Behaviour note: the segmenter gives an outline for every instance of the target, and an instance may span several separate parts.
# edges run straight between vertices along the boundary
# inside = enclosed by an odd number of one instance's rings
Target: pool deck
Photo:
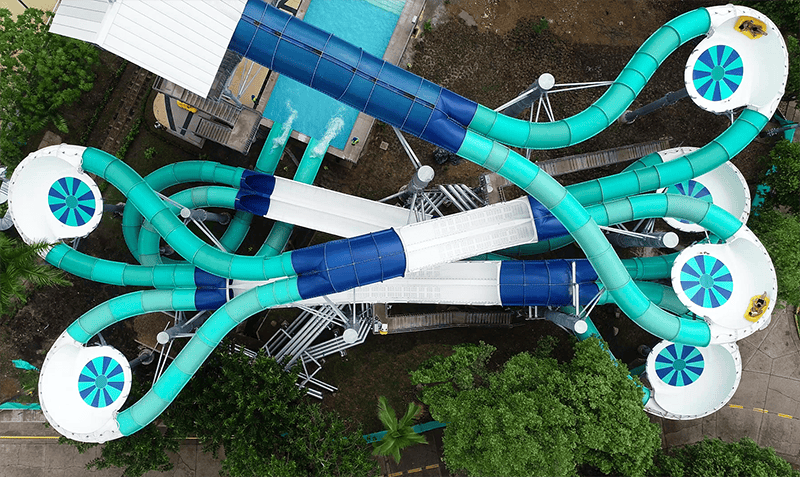
[[[384,60],[396,65],[398,64],[409,43],[417,22],[422,16],[426,0],[407,0],[383,57]],[[363,113],[359,113],[349,137],[356,137],[362,139],[355,146],[348,142],[344,150],[330,146],[327,152],[338,158],[353,164],[357,163],[375,120],[374,118]],[[271,73],[263,90],[261,98],[256,108],[262,115],[268,103],[269,97],[275,86],[279,75]],[[299,6],[296,17],[300,19],[304,18],[310,1],[303,1]],[[310,140],[310,136],[292,130],[291,137],[307,144]],[[263,117],[259,125],[271,128],[275,121]]]

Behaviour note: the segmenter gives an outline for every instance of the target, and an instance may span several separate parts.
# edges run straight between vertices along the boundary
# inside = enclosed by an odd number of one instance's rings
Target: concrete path
[[[738,342],[743,362],[743,370],[741,382],[734,396],[727,405],[717,412],[702,419],[690,421],[673,421],[655,418],[662,428],[662,442],[665,447],[688,444],[700,441],[704,436],[717,437],[729,442],[737,441],[743,437],[750,437],[760,445],[774,448],[779,455],[791,463],[796,468],[800,467],[800,340],[794,321],[795,308],[788,307],[774,312],[771,323],[766,329]]]
[[[46,426],[40,411],[1,411],[0,419],[0,477],[79,477],[83,476],[102,477],[121,477],[123,469],[113,468],[96,471],[86,470],[86,464],[100,455],[99,447],[93,448],[83,454],[79,454],[73,446],[58,444],[58,433]],[[208,454],[203,453],[196,441],[187,441],[182,444],[178,453],[169,455],[175,467],[169,472],[148,472],[145,477],[219,477],[221,465]]]
[[[743,365],[742,380],[732,400],[718,412],[702,419],[690,421],[673,421],[653,417],[662,427],[662,442],[665,447],[688,444],[700,441],[704,436],[715,437],[731,442],[747,436],[764,446],[774,447],[778,454],[796,467],[800,467],[800,341],[794,322],[794,308],[786,307],[773,313],[772,321],[768,328],[739,342]],[[86,463],[98,456],[99,449],[95,448],[82,455],[70,446],[57,444],[57,433],[45,425],[42,413],[35,411],[1,411],[0,419],[0,477],[64,477],[79,476],[120,477],[123,470],[115,468],[92,472],[85,469]],[[448,476],[443,463],[436,458],[441,445],[441,436],[434,432],[426,434],[432,442],[427,446],[416,446],[405,451],[401,466],[385,461],[382,470],[383,475],[399,476],[412,475]],[[195,441],[183,442],[178,454],[172,454],[173,470],[165,473],[149,472],[146,477],[215,477],[219,475],[220,463],[201,451]]]

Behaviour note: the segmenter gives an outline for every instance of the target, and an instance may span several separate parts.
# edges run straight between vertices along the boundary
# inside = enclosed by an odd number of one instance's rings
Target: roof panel
[[[181,67],[189,65],[186,63],[180,64],[180,58],[176,56],[170,58],[164,57],[155,59],[140,47],[132,44],[128,41],[109,35],[109,41],[103,46],[108,50],[164,78],[198,94],[207,95],[213,77],[209,81],[203,71],[189,71]]]
[[[105,0],[62,0],[57,10],[49,30],[50,32],[90,42],[96,42],[97,35],[101,28],[103,19],[105,14],[108,10],[110,4]]]
[[[213,15],[213,10],[205,13],[195,8],[181,10],[182,3],[170,2],[158,6],[158,12],[149,12],[149,14],[158,17],[157,23],[165,26],[169,25],[170,29],[179,31],[183,35],[195,40],[197,30],[202,31],[204,44],[220,44],[225,43],[226,48],[236,24],[229,30],[226,24],[217,20]],[[203,2],[198,2],[192,6],[200,6]]]
[[[58,14],[74,18],[80,18],[100,24],[102,21],[105,13],[105,9],[96,9],[62,3],[58,9]],[[92,6],[92,4],[88,2],[87,6]]]
[[[114,25],[115,37],[125,40],[125,35],[115,31],[120,29],[130,34],[134,38],[130,38],[137,44],[141,41],[146,41],[148,51],[158,55],[174,56],[174,51],[182,52],[180,57],[202,69],[209,68],[217,69],[219,62],[214,63],[214,56],[219,53],[204,47],[208,46],[213,47],[214,43],[208,43],[204,45],[197,45],[193,38],[186,36],[186,32],[179,29],[173,29],[175,22],[166,21],[163,17],[159,19],[162,23],[149,22],[144,12],[132,10],[121,10],[115,18]]]
[[[95,43],[179,85],[204,96],[208,93],[247,0],[117,0],[111,4],[106,0],[62,0],[63,14],[57,14],[50,31]],[[103,12],[104,16],[101,23],[97,12]]]

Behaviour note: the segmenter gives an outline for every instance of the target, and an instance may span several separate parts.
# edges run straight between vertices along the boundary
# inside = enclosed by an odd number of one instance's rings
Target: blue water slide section
[[[256,62],[324,93],[340,101],[452,152],[456,152],[463,141],[466,131],[477,109],[476,103],[372,55],[353,45],[271,6],[261,0],[249,0],[229,45],[230,49]]]
[[[575,260],[564,260],[559,259],[540,261],[502,261],[500,272],[500,293],[501,301],[504,306],[565,306],[573,304],[572,293],[573,281],[572,268],[575,262],[575,280],[579,285],[579,300],[581,304],[588,304],[595,296],[600,291],[596,283],[597,275],[589,261],[585,259]]]
[[[240,188],[235,200],[234,205],[236,209],[248,212],[254,215],[265,216],[269,209],[270,197],[275,187],[275,177],[272,175],[260,173],[252,171],[245,171],[242,175],[240,183]]]
[[[300,296],[305,299],[347,290],[356,287],[401,276],[405,273],[406,262],[405,253],[399,237],[393,228],[352,238],[333,241],[303,249],[294,251],[291,257],[294,269],[298,275],[297,285]]]
[[[219,288],[221,289],[226,287],[227,283],[227,279],[207,272],[199,268],[195,268],[194,277],[195,285],[199,288],[210,288],[214,289]]]
[[[199,289],[195,291],[195,296],[194,298],[196,310],[215,310],[219,308],[227,302],[226,289],[222,288],[223,289]]]
[[[528,196],[528,198],[536,229],[538,243],[556,237],[560,237],[570,234],[559,220],[555,217],[551,211],[532,196]]]

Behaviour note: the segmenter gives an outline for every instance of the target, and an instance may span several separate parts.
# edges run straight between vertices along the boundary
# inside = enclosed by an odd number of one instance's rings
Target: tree
[[[764,207],[769,208],[781,206],[787,207],[795,214],[800,213],[800,145],[786,140],[778,141],[770,152],[768,157],[762,157],[761,160],[769,169],[763,180],[764,184],[770,187],[770,191],[765,198]]]
[[[596,337],[576,344],[574,357],[567,363],[560,363],[548,356],[552,349],[552,343],[534,354],[520,353],[507,360],[498,371],[489,372],[485,365],[495,348],[484,344],[455,346],[453,356],[432,358],[411,374],[412,384],[423,384],[422,397],[434,419],[448,423],[444,436],[444,461],[452,471],[464,470],[470,475],[516,476],[521,475],[575,475],[577,465],[591,465],[603,472],[631,476],[644,475],[660,443],[658,426],[649,422],[642,405],[643,392],[628,376],[627,367],[615,365]]]
[[[760,477],[777,476],[800,477],[800,472],[794,470],[788,462],[776,455],[774,449],[760,447],[752,439],[745,437],[737,443],[728,443],[721,440],[706,438],[698,443],[673,450],[671,455],[660,450],[648,475],[678,477],[728,477],[735,476]]]
[[[800,32],[800,0],[782,0],[780,1],[740,1],[734,2],[759,10],[770,18],[784,33],[787,45],[789,60],[789,74],[785,90],[785,95],[796,96],[800,91],[800,46],[796,34]],[[787,34],[794,31],[795,35]]]
[[[264,476],[305,475],[326,476],[371,475],[377,472],[377,464],[368,453],[369,446],[363,438],[360,429],[350,429],[350,424],[335,413],[322,411],[318,405],[303,401],[304,392],[296,387],[297,371],[285,372],[281,365],[262,351],[254,359],[240,352],[230,352],[224,344],[189,382],[178,398],[163,415],[164,423],[178,435],[193,435],[198,437],[204,449],[215,454],[220,447],[224,448],[223,470],[231,476]]]
[[[123,477],[139,477],[152,470],[163,472],[170,471],[174,467],[166,451],[177,452],[179,448],[179,441],[187,436],[177,436],[171,428],[162,433],[155,423],[151,423],[142,430],[129,436],[107,442],[103,446],[99,457],[94,458],[85,465],[87,469],[101,470],[113,467],[123,468]],[[63,436],[59,438],[59,444],[66,444],[74,446],[78,452],[82,454],[88,450],[100,445],[96,443],[86,443],[72,440]],[[134,377],[128,402],[133,403],[144,395],[144,389],[140,381]]]
[[[60,112],[61,108],[72,104],[79,99],[81,92],[92,90],[94,78],[92,66],[98,59],[98,51],[88,43],[47,32],[47,23],[54,14],[29,7],[14,20],[8,9],[0,9],[0,102],[0,149],[2,153],[0,160],[9,167],[9,174],[22,158],[22,146],[35,134],[52,122],[61,132],[66,132],[66,122]]]
[[[767,250],[775,268],[778,282],[778,298],[796,306],[800,306],[800,246],[800,220],[797,215],[782,212],[776,209],[760,207],[757,214],[753,215],[748,224],[753,232],[757,235]]]
[[[176,451],[179,442],[189,436],[197,436],[205,452],[211,452],[216,457],[220,448],[224,449],[223,471],[231,477],[312,475],[326,477],[375,475],[379,468],[368,452],[369,447],[358,428],[354,429],[336,413],[323,411],[318,404],[312,404],[303,400],[304,393],[296,387],[297,372],[284,372],[281,365],[261,351],[254,359],[240,352],[232,352],[228,345],[224,344],[216,350],[160,418],[167,431],[163,432],[153,423],[133,435],[106,443],[99,458],[89,463],[92,468],[103,469],[111,466],[126,467],[124,477],[137,477],[151,470],[165,471],[172,468],[167,451]],[[83,452],[95,445],[63,439]],[[135,402],[141,393],[135,385],[129,402]]]
[[[135,434],[104,443],[100,456],[93,459],[85,465],[87,469],[100,470],[115,467],[123,468],[123,477],[140,477],[149,471],[153,470],[165,472],[170,470],[174,467],[165,451],[177,452],[180,441],[162,433],[155,424],[151,423],[143,429]],[[74,441],[61,436],[58,443],[74,445],[80,454],[100,444],[94,443],[86,443]]]
[[[0,233],[0,317],[10,316],[18,309],[27,302],[30,288],[35,287],[66,285],[71,285],[62,271],[40,261],[39,253],[50,247],[46,244],[28,245]]]
[[[427,440],[413,430],[412,423],[414,419],[421,411],[422,407],[414,403],[410,403],[406,414],[398,421],[394,410],[388,405],[385,397],[380,395],[378,406],[378,417],[386,428],[386,433],[380,441],[373,444],[374,448],[373,455],[391,455],[397,463],[401,460],[400,450],[408,446],[416,444],[427,444]]]

